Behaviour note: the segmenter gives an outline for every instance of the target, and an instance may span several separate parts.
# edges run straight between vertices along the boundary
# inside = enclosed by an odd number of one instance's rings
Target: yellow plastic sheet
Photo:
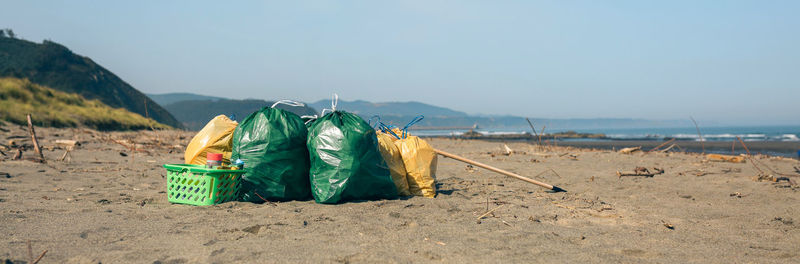
[[[409,136],[406,138],[395,141],[395,145],[399,148],[407,173],[407,177],[410,191],[412,195],[421,196],[432,198],[436,196],[435,175],[437,167],[437,155],[432,147],[425,141],[415,136]]]
[[[224,115],[219,115],[214,118],[201,130],[195,135],[186,148],[185,157],[185,163],[189,164],[206,165],[206,153],[223,153],[223,163],[230,164],[230,159],[232,152],[232,135],[238,123],[230,119]]]
[[[407,196],[411,195],[407,178],[407,174],[401,154],[398,148],[394,143],[397,138],[382,132],[377,132],[377,135],[380,151],[389,168],[390,174],[400,196]]]

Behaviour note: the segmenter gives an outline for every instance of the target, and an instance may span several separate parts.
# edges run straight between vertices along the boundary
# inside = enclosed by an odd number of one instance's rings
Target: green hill
[[[274,102],[252,99],[239,100],[225,99],[220,99],[216,100],[194,100],[180,101],[163,106],[183,123],[186,128],[190,130],[199,130],[210,120],[214,117],[221,114],[228,115],[235,115],[236,119],[240,121],[250,114],[260,109],[265,106],[271,106]],[[284,105],[278,105],[276,108],[287,110],[299,115],[314,115],[318,112],[312,108],[306,107],[295,107]]]
[[[28,41],[4,36],[0,36],[0,77],[14,77],[28,80],[61,91],[78,94],[87,99],[96,99],[111,107],[118,108],[124,108],[131,112],[137,113],[143,116],[147,115],[157,121],[161,123],[180,128],[181,124],[170,113],[139,91],[135,89],[115,75],[86,57],[75,54],[65,47],[54,42],[46,40],[40,44]]]
[[[154,101],[163,107],[170,104],[182,101],[187,101],[208,100],[215,101],[223,99],[227,99],[220,97],[210,96],[188,93],[166,93],[164,94],[145,94],[149,97]]]
[[[121,108],[112,108],[97,100],[87,100],[79,95],[62,92],[43,86],[34,84],[29,81],[15,78],[0,78],[0,120],[5,120],[22,125],[27,123],[26,114],[32,114],[36,126],[67,127],[86,127],[99,130],[132,130],[154,128],[169,128],[169,127],[135,113],[130,112]]]

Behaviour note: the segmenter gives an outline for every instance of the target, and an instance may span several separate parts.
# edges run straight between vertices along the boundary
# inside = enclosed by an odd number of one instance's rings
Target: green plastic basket
[[[193,205],[213,205],[235,200],[238,194],[240,185],[240,179],[246,170],[237,170],[209,169],[202,165],[178,164],[166,164],[162,166],[167,169],[167,191],[168,201],[172,203],[188,204]]]

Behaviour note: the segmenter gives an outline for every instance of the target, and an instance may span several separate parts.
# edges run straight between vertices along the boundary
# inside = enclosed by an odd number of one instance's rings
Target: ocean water
[[[744,126],[740,127],[701,127],[700,130],[704,141],[730,141],[734,140],[738,137],[745,141],[800,141],[800,126]],[[619,129],[566,129],[546,131],[548,133],[562,132],[568,130],[573,130],[580,133],[601,133],[613,140],[662,140],[672,138],[679,140],[701,141],[694,126],[685,128],[641,128]],[[468,131],[465,130],[419,130],[412,133],[416,135],[427,136],[446,136],[451,135],[458,136]],[[475,131],[486,135],[491,134],[516,134],[529,133],[530,131],[523,128],[517,129],[479,129]]]
[[[749,127],[701,127],[700,132],[704,141],[730,141],[734,140],[738,137],[745,141],[800,141],[800,126],[753,126]],[[701,141],[694,126],[687,128],[657,128],[617,129],[598,129],[584,131],[588,133],[604,133],[608,137],[614,139],[626,140],[635,139],[645,139],[662,140],[666,138],[674,138],[677,140],[686,140]]]

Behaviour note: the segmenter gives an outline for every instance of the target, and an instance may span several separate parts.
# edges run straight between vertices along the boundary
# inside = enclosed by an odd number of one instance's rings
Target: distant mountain
[[[0,76],[14,77],[29,80],[34,83],[43,85],[61,91],[78,94],[87,99],[96,99],[111,107],[118,108],[123,108],[143,116],[148,116],[161,123],[180,128],[181,124],[168,111],[109,71],[86,57],[75,54],[65,47],[57,43],[46,40],[41,44],[19,39],[7,37],[3,35],[0,39]]]
[[[38,126],[59,127],[86,127],[99,130],[128,130],[168,128],[167,126],[121,108],[112,108],[97,100],[88,100],[76,94],[67,93],[32,83],[27,80],[8,77],[0,78],[0,120],[6,120],[16,124],[23,125],[27,124],[26,114],[31,114],[34,124]]]
[[[220,97],[210,96],[188,93],[168,93],[164,94],[145,94],[157,103],[162,106],[182,101],[187,101],[206,100],[215,101],[223,99],[227,99]]]
[[[392,102],[374,103],[361,100],[351,101],[338,100],[337,109],[343,110],[363,116],[370,117],[374,115],[378,115],[382,117],[387,116],[410,116],[423,115],[426,117],[468,117],[466,113],[457,111],[442,107],[416,102]],[[308,105],[318,109],[322,109],[331,108],[331,100],[321,100]]]
[[[367,120],[376,115],[380,117],[380,121],[386,124],[402,127],[418,115],[425,115],[424,119],[412,127],[412,129],[429,129],[433,128],[452,129],[456,128],[465,129],[470,128],[476,125],[481,129],[496,129],[530,131],[530,127],[524,117],[507,115],[503,116],[483,116],[469,115],[463,112],[418,102],[394,102],[374,103],[362,100],[352,101],[340,100],[337,105],[337,109],[355,113]],[[243,100],[234,100],[202,95],[185,93],[177,94],[150,95],[158,102],[172,102],[163,106],[169,111],[189,129],[198,130],[216,115],[223,114],[229,115],[234,113],[239,120],[264,106],[273,105],[268,101],[251,99]],[[546,132],[564,131],[579,129],[622,128],[691,127],[691,122],[687,120],[656,120],[613,118],[581,119],[564,119],[530,118],[538,130],[546,125]],[[306,107],[297,107],[288,109],[299,115],[311,115],[316,114],[323,109],[330,108],[330,100],[321,100],[310,104]],[[176,101],[182,98],[206,98],[202,100]]]
[[[200,130],[210,120],[214,117],[221,114],[228,115],[235,115],[236,120],[240,121],[249,115],[265,106],[272,106],[275,102],[253,99],[238,100],[226,99],[217,99],[215,100],[193,100],[179,101],[164,105],[165,108],[184,124],[187,129],[192,130]],[[318,113],[315,109],[307,107],[296,107],[279,104],[276,108],[287,110],[299,115],[314,115]]]

